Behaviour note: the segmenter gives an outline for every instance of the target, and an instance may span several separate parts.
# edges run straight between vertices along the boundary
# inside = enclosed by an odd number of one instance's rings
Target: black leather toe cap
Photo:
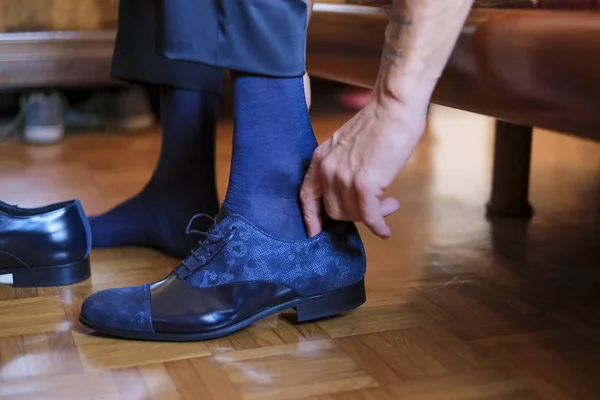
[[[208,332],[236,324],[266,309],[299,299],[301,295],[281,283],[267,282],[243,282],[227,284],[208,288],[197,288],[192,286],[173,273],[163,280],[151,285],[151,311],[153,327],[155,332],[181,333],[193,333]]]

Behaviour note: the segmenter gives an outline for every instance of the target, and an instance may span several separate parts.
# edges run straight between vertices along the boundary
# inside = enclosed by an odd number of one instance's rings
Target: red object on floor
[[[358,110],[365,106],[370,100],[372,91],[368,89],[358,88],[351,88],[340,95],[340,101],[343,106],[354,110]]]

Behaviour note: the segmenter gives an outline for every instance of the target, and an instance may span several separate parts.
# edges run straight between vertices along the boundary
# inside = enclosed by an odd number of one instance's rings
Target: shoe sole
[[[24,266],[12,268],[0,268],[0,275],[9,274],[13,274],[13,287],[37,287],[60,286],[68,285],[80,282],[89,278],[91,274],[90,262],[89,258],[68,264],[53,266],[31,267]]]
[[[63,138],[64,134],[64,125],[42,126],[28,125],[24,127],[23,140],[30,144],[50,144],[55,143],[59,141]]]
[[[229,326],[211,331],[194,333],[144,332],[122,330],[100,326],[86,319],[80,314],[79,321],[85,326],[92,329],[97,333],[108,336],[130,339],[170,342],[181,342],[202,341],[214,339],[229,335],[242,329],[261,319],[291,308],[296,310],[298,322],[305,322],[337,315],[356,309],[366,301],[364,279],[355,284],[324,294],[296,300],[276,305],[261,311],[243,320]]]
[[[156,125],[156,120],[153,116],[149,115],[139,115],[141,116],[136,116],[125,118],[117,122],[113,125],[108,127],[114,127],[115,129],[129,131],[138,131],[151,128]]]

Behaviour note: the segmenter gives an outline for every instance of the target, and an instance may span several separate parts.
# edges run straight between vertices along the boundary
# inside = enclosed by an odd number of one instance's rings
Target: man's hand
[[[300,194],[306,227],[311,237],[322,231],[321,210],[322,201],[329,216],[338,220],[363,221],[376,235],[385,238],[392,233],[383,218],[399,209],[399,202],[393,198],[382,199],[383,193],[407,160],[420,138],[425,126],[426,111],[432,92],[453,48],[473,0],[394,0],[391,8],[378,76],[374,88],[372,100],[355,116],[334,134],[332,138],[317,148],[306,176]]]
[[[302,186],[300,197],[302,203],[306,227],[311,238],[322,230],[321,211],[322,201],[328,214],[332,219],[362,222],[374,233],[383,238],[390,237],[391,231],[383,218],[399,210],[400,206],[395,198],[382,198],[383,192],[391,183],[409,157],[420,138],[425,126],[426,108],[405,111],[398,114],[399,107],[385,107],[375,98],[343,126],[327,141],[316,150]]]

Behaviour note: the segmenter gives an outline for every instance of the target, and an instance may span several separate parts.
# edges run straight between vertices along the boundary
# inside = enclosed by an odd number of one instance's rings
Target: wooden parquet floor
[[[342,317],[297,326],[286,314],[270,317],[230,337],[202,343],[173,344],[117,340],[90,335],[76,320],[82,299],[94,291],[115,286],[135,285],[161,278],[178,262],[150,249],[133,248],[93,251],[93,278],[71,287],[19,289],[0,283],[0,399],[64,399],[343,400],[600,399],[600,144],[542,131],[535,133],[531,196],[536,213],[531,221],[485,220],[484,207],[490,187],[492,123],[488,118],[434,106],[428,134],[389,192],[401,199],[402,210],[390,218],[394,237],[381,242],[361,228],[369,257],[367,281],[368,304]],[[101,212],[138,191],[149,177],[160,149],[159,131],[136,134],[84,134],[72,136],[58,146],[28,147],[16,141],[0,144],[0,199],[30,207],[74,197],[81,199],[89,215]],[[224,119],[219,128],[218,175],[220,194],[225,194],[230,153],[232,122]],[[348,118],[347,114],[315,113],[314,126],[321,140]]]

